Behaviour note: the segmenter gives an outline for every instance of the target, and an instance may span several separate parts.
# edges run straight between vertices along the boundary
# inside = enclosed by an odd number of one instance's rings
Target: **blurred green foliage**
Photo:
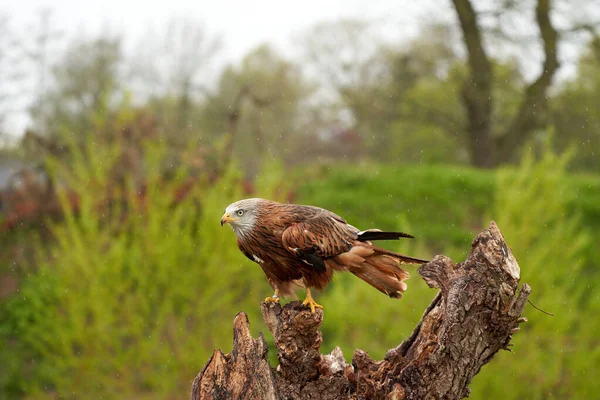
[[[577,156],[571,161],[571,166],[578,169],[596,172],[600,170],[598,137],[600,137],[600,117],[598,105],[600,101],[600,35],[591,40],[577,66],[577,75],[565,83],[560,91],[552,101],[553,110],[552,119],[557,131],[556,144],[558,148],[577,147]]]
[[[531,151],[526,154],[519,168],[509,168],[498,171],[498,180],[494,206],[490,213],[496,220],[521,267],[521,279],[532,287],[531,301],[556,315],[551,318],[528,307],[526,314],[530,322],[522,325],[522,331],[514,336],[514,354],[501,354],[484,370],[480,378],[476,378],[472,387],[473,398],[537,399],[558,398],[591,398],[600,388],[600,383],[588,377],[595,372],[600,364],[600,347],[597,343],[598,324],[588,317],[600,313],[600,296],[589,290],[600,283],[600,274],[596,271],[585,271],[586,249],[593,247],[591,229],[584,226],[581,212],[569,212],[568,204],[577,200],[577,192],[573,190],[566,171],[574,152],[566,152],[560,155],[552,154],[548,140],[540,162],[535,162]],[[508,381],[523,383],[506,385]]]
[[[145,190],[141,191],[129,180],[119,188],[109,177],[119,158],[119,144],[104,145],[90,141],[82,149],[71,143],[69,165],[50,161],[54,176],[60,176],[76,193],[78,206],[73,208],[66,191],[61,192],[64,221],[50,224],[54,243],[49,246],[37,245],[35,266],[31,266],[28,278],[22,282],[19,293],[1,304],[0,355],[4,365],[0,380],[2,396],[15,397],[22,394],[37,398],[81,398],[91,394],[113,398],[143,397],[158,398],[187,392],[194,375],[202,366],[214,348],[230,348],[231,320],[239,310],[246,310],[254,322],[258,320],[259,301],[270,289],[260,269],[250,264],[236,248],[233,232],[219,226],[219,219],[226,205],[243,196],[239,174],[232,167],[213,183],[201,175],[186,198],[179,202],[174,201],[175,193],[187,175],[185,168],[178,168],[167,182],[162,176],[165,148],[158,143],[145,143]],[[281,177],[272,171],[267,177],[259,179],[261,196],[278,198],[277,191],[281,191]]]
[[[324,179],[311,179],[302,184],[299,189],[301,202],[310,202],[334,210],[347,218],[350,222],[366,226],[376,226],[382,229],[393,229],[398,227],[398,221],[406,220],[412,228],[412,234],[416,236],[419,243],[425,241],[433,252],[440,252],[451,245],[463,248],[468,245],[473,237],[481,227],[481,217],[492,202],[495,188],[495,177],[492,173],[467,167],[442,165],[434,166],[413,165],[393,166],[382,164],[366,163],[357,166],[347,165],[321,167],[310,172],[314,177],[323,175]]]
[[[554,313],[554,318],[530,308],[525,309],[529,321],[514,338],[513,353],[502,352],[476,377],[472,385],[472,398],[589,398],[598,391],[598,383],[590,378],[600,363],[600,347],[597,341],[598,323],[591,317],[600,311],[600,296],[592,291],[600,282],[600,275],[594,267],[600,259],[592,244],[600,239],[598,220],[600,216],[600,183],[595,177],[570,175],[565,172],[573,155],[570,151],[556,156],[547,143],[538,161],[531,151],[526,154],[520,166],[492,172],[445,166],[407,166],[402,169],[370,164],[356,168],[348,166],[314,172],[326,175],[325,179],[304,183],[300,201],[327,207],[345,216],[351,223],[364,228],[376,226],[386,229],[400,229],[414,234],[418,238],[391,248],[421,257],[433,256],[423,248],[423,241],[429,250],[451,256],[457,262],[465,260],[471,239],[493,219],[497,222],[521,267],[522,280],[534,288],[530,299],[539,306]],[[349,276],[338,276],[322,296],[321,303],[327,305],[324,323],[324,351],[340,345],[349,359],[355,348],[367,349],[373,357],[382,358],[386,350],[406,338],[435,294],[412,270],[412,278],[408,281],[409,289],[400,303],[385,298],[362,282]]]
[[[135,184],[131,173],[118,185],[111,178],[120,159],[119,142],[108,145],[100,140],[86,142],[83,147],[71,140],[69,163],[48,161],[53,174],[76,192],[78,208],[71,207],[72,197],[62,189],[63,222],[49,223],[54,242],[36,244],[35,263],[30,266],[17,294],[0,302],[0,357],[3,361],[0,392],[6,398],[77,398],[92,394],[105,397],[168,398],[188,393],[191,381],[215,348],[231,349],[231,323],[237,311],[248,312],[255,334],[265,330],[259,315],[259,302],[271,291],[260,269],[237,251],[234,234],[217,223],[226,204],[247,195],[236,167],[231,165],[217,180],[201,173],[186,197],[174,202],[174,194],[189,175],[185,159],[165,177],[163,168],[170,163],[165,146],[159,141],[143,141],[143,188]],[[530,321],[514,339],[514,353],[501,352],[472,383],[473,398],[585,398],[599,388],[590,375],[600,359],[596,335],[598,326],[590,316],[599,314],[600,299],[592,290],[600,281],[594,266],[600,261],[591,244],[600,239],[600,182],[592,176],[577,176],[565,173],[571,154],[555,155],[546,147],[539,158],[529,151],[520,166],[495,172],[455,166],[357,164],[316,167],[294,171],[285,177],[281,165],[267,163],[255,183],[256,195],[283,200],[289,182],[296,182],[296,202],[327,207],[361,228],[399,229],[414,234],[418,239],[385,244],[389,248],[424,258],[443,252],[460,263],[469,251],[471,238],[495,218],[520,264],[523,280],[533,286],[532,302],[557,315],[551,318],[528,307],[526,314]],[[412,268],[409,289],[401,301],[391,300],[349,274],[339,274],[318,299],[326,308],[323,352],[340,345],[349,361],[355,348],[367,349],[374,358],[382,358],[386,350],[400,343],[410,333],[434,295]]]

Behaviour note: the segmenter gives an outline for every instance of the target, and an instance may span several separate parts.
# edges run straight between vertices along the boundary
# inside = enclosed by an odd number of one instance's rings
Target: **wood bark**
[[[500,349],[507,349],[512,336],[526,319],[521,317],[531,289],[526,283],[519,288],[520,269],[496,224],[492,221],[490,227],[473,239],[471,253],[465,262],[456,264],[444,256],[437,256],[419,269],[419,273],[430,287],[439,290],[411,335],[396,347],[389,350],[383,360],[373,361],[365,351],[356,350],[350,364],[346,362],[340,348],[334,349],[331,354],[321,355],[319,351],[323,336],[319,330],[324,315],[322,309],[313,314],[295,301],[282,307],[278,304],[262,304],[263,317],[274,338],[279,364],[275,369],[268,364],[266,343],[261,334],[258,339],[251,338],[247,316],[243,312],[237,315],[234,322],[234,350],[226,356],[218,349],[193,381],[191,400],[210,399],[460,399],[469,395],[468,384],[480,370]]]

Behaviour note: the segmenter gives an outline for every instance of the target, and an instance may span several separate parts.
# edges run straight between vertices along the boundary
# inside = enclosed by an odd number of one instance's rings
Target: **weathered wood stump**
[[[518,292],[520,269],[496,224],[492,220],[490,227],[473,239],[471,252],[465,262],[456,265],[446,256],[437,256],[430,262],[420,267],[418,271],[430,287],[440,289],[413,332],[403,343],[387,352],[384,360],[374,361],[363,350],[356,350],[351,364],[347,364],[339,348],[334,349],[331,354],[321,355],[319,349],[323,338],[319,328],[324,318],[321,309],[312,314],[297,302],[292,302],[282,307],[278,304],[262,304],[262,314],[267,326],[273,335],[278,354],[279,366],[270,368],[267,358],[267,345],[261,334],[257,340],[251,337],[247,316],[243,312],[237,315],[234,322],[234,350],[226,356],[218,349],[193,381],[191,400],[210,399],[460,399],[469,395],[468,384],[479,371],[499,350],[508,348],[512,335],[526,319],[520,317],[532,289],[525,283]]]

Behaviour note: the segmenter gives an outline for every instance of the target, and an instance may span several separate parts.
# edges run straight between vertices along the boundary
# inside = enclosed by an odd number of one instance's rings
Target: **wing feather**
[[[350,250],[357,238],[358,230],[355,228],[331,216],[322,216],[314,218],[308,219],[302,222],[290,225],[283,233],[282,238],[283,243],[287,250],[295,254],[302,252],[323,258],[328,258],[333,257]]]

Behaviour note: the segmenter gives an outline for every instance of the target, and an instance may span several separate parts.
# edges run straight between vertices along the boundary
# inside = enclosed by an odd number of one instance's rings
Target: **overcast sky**
[[[401,2],[390,0],[369,1],[365,0],[306,0],[301,2],[280,0],[224,1],[186,0],[153,1],[101,0],[59,0],[51,1],[29,0],[5,2],[0,10],[5,10],[15,23],[23,24],[30,23],[38,10],[50,7],[54,12],[54,21],[64,30],[74,32],[83,27],[88,32],[99,31],[107,25],[113,28],[122,29],[127,37],[139,35],[146,31],[149,25],[161,26],[172,17],[187,16],[203,20],[211,32],[224,34],[230,53],[238,55],[265,40],[283,45],[291,33],[304,29],[319,21],[348,17],[365,17],[397,23],[396,28],[399,34],[414,32],[418,17],[425,14],[432,1],[417,2],[409,1]]]
[[[280,0],[232,0],[226,1],[188,0],[147,1],[135,0],[1,0],[0,13],[8,16],[11,25],[18,35],[22,36],[32,29],[42,9],[52,9],[52,25],[61,31],[66,38],[83,35],[90,36],[106,32],[123,35],[126,52],[133,53],[142,36],[150,30],[159,31],[165,28],[170,20],[186,18],[203,22],[208,34],[221,36],[223,44],[217,67],[227,62],[234,62],[254,47],[265,42],[275,45],[278,50],[289,57],[294,54],[293,39],[316,23],[344,18],[363,18],[374,23],[382,37],[391,41],[410,38],[418,35],[418,28],[432,19],[454,21],[455,16],[448,0],[397,1],[391,0],[305,0],[301,2]],[[7,128],[13,133],[22,131],[27,122],[25,113],[18,113],[8,121]],[[523,71],[529,77],[536,74],[540,66],[531,52],[521,58],[532,61],[530,71]],[[575,52],[561,51],[562,59],[575,60]],[[561,76],[568,72],[568,67],[561,70]]]
[[[418,25],[429,17],[433,1],[411,2],[401,2],[390,0],[369,1],[365,0],[307,0],[300,2],[280,0],[226,1],[184,0],[157,1],[121,0],[62,0],[52,1],[30,0],[16,0],[0,7],[9,16],[14,27],[27,29],[36,19],[36,14],[43,9],[52,9],[52,23],[68,36],[82,32],[89,35],[105,32],[121,33],[129,46],[135,45],[136,41],[151,29],[158,30],[164,28],[171,19],[189,18],[203,22],[209,34],[222,36],[224,45],[220,55],[227,61],[236,60],[252,48],[264,42],[272,43],[281,51],[288,52],[292,37],[299,34],[318,22],[335,20],[343,18],[364,18],[376,22],[380,31],[391,40],[417,35]],[[436,11],[436,19],[441,14]]]
[[[422,2],[385,0],[374,1],[364,0],[306,0],[301,2],[276,0],[228,1],[184,0],[155,1],[101,0],[57,0],[53,1],[31,0],[2,1],[0,12],[8,16],[12,27],[20,34],[28,31],[35,22],[39,11],[45,9],[52,9],[52,25],[60,30],[67,38],[83,33],[90,36],[104,32],[121,33],[125,40],[125,48],[132,48],[150,28],[157,30],[164,28],[169,20],[182,17],[203,21],[209,34],[221,36],[224,44],[220,53],[220,64],[237,60],[254,47],[264,42],[270,42],[285,54],[290,55],[292,51],[292,38],[318,22],[347,18],[366,18],[377,23],[381,33],[390,40],[415,36],[419,25],[430,17],[433,10],[439,18],[439,5],[435,6],[435,1],[427,0]],[[12,132],[21,132],[26,122],[25,113],[20,113],[9,120],[7,128]]]

